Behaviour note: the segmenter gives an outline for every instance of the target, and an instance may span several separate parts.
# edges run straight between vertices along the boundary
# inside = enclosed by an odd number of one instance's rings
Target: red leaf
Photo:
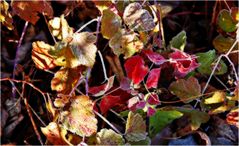
[[[190,72],[197,68],[200,65],[196,62],[196,58],[195,60],[194,56],[190,56],[190,55],[185,53],[181,51],[176,50],[176,51],[172,53],[169,55],[171,60],[170,64],[171,63],[173,65],[174,69],[174,73],[176,77],[181,78],[185,76]]]
[[[101,101],[100,104],[100,109],[103,115],[105,113],[110,109],[119,103],[120,103],[121,100],[119,99],[121,99],[120,96],[106,95],[108,96],[104,96]]]
[[[147,102],[151,105],[158,105],[160,102],[158,98],[158,95],[154,93],[150,94],[152,95],[149,95]]]
[[[157,65],[161,65],[162,64],[166,61],[164,57],[157,53],[152,51],[153,50],[143,50],[143,53],[147,56],[149,60]]]
[[[144,65],[144,61],[143,58],[137,55],[135,56],[134,56],[130,58],[125,62],[124,66],[126,70],[127,76],[132,80],[134,84],[139,84],[144,78],[147,75],[148,71],[148,67]]]
[[[94,96],[100,96],[104,94],[110,89],[112,88],[114,81],[114,76],[113,76],[109,78],[108,82],[102,85],[98,86],[90,87],[89,89],[89,93],[90,93]]]
[[[126,77],[122,78],[122,80],[120,82],[120,88],[125,91],[130,90],[130,80]]]
[[[158,81],[160,76],[161,68],[154,68],[156,69],[152,69],[150,72],[146,82],[146,85],[148,89],[153,88],[157,88]]]

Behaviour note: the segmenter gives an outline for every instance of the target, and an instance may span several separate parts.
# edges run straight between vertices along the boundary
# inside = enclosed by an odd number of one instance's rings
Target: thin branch
[[[104,82],[108,80],[107,74],[106,71],[105,64],[101,53],[98,49],[98,52],[101,62],[104,75]]]
[[[99,17],[98,17],[94,19],[93,19],[85,24],[76,31],[75,33],[77,33],[81,31],[90,24],[96,21],[98,21]]]

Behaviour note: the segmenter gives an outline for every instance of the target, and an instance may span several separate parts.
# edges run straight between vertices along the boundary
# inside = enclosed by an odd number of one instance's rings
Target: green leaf
[[[220,28],[226,32],[234,32],[236,29],[236,25],[237,23],[233,21],[233,19],[229,11],[225,9],[224,9],[220,11],[218,17],[218,24]]]
[[[181,99],[184,103],[188,103],[192,101],[196,98],[200,96],[201,94],[201,87],[197,79],[193,77],[188,78],[190,79],[180,79],[176,81],[172,82],[169,88],[169,89],[173,95],[174,94]]]
[[[158,133],[166,126],[174,120],[181,117],[182,116],[184,115],[180,112],[175,110],[157,110],[155,114],[154,115],[150,117],[149,122],[149,133],[150,137],[153,137]]]
[[[101,129],[101,131],[97,133],[96,138],[96,143],[99,145],[122,145],[124,144],[124,140],[122,136],[119,134],[118,134],[112,130],[110,129]]]
[[[225,100],[226,95],[225,92],[221,91],[216,91],[213,95],[213,96],[206,99],[205,99],[204,103],[207,104],[212,104],[224,102]]]
[[[113,37],[115,33],[116,33],[120,30],[122,21],[119,15],[116,14],[109,9],[107,9],[103,11],[103,14],[101,22],[101,32],[104,38],[109,39]]]
[[[131,145],[150,145],[151,143],[151,139],[148,137],[145,138],[147,139],[142,140],[135,142],[137,141],[128,141],[127,144],[129,143]]]
[[[174,36],[170,42],[170,48],[176,48],[182,51],[184,51],[184,49],[186,45],[186,40],[187,38],[186,33],[184,30],[182,31],[175,36]]]
[[[227,37],[227,38],[223,36],[221,34],[219,35],[213,40],[213,44],[215,48],[219,53],[223,53],[228,51],[231,47],[235,41],[235,40],[229,37]],[[235,46],[234,49],[238,48],[238,46]]]
[[[129,141],[138,141],[146,139],[147,132],[146,131],[146,126],[145,122],[140,114],[136,113],[135,115],[134,113],[130,111],[128,115],[128,117],[126,125],[125,138]]]
[[[198,68],[197,70],[202,74],[210,75],[213,69],[213,63],[215,63],[216,58],[216,54],[215,50],[210,50],[210,51],[203,53],[197,53],[196,55],[198,56],[197,61],[201,64]],[[219,63],[219,64],[215,72],[215,75],[221,75],[227,72],[227,67],[225,63],[224,63],[222,59]]]
[[[210,117],[207,113],[203,112],[190,108],[174,108],[178,111],[182,113],[186,116],[189,116],[191,120],[191,129],[193,130],[197,130],[200,126],[202,123],[206,123],[209,119]]]

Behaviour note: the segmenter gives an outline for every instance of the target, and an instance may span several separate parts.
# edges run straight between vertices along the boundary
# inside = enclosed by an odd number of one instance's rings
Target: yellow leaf
[[[205,104],[211,104],[220,103],[225,101],[226,94],[222,91],[216,91],[213,95],[212,97],[205,99]]]
[[[96,138],[96,143],[99,145],[122,145],[124,144],[124,140],[122,136],[123,135],[117,134],[117,133],[110,129],[101,129],[101,131],[97,133]]]
[[[221,35],[219,35],[213,40],[213,44],[215,48],[219,53],[223,53],[228,51],[231,47],[235,41],[234,39],[227,37],[227,38]],[[238,48],[238,46],[237,44],[234,48],[234,50]]]
[[[0,17],[0,22],[10,30],[12,30],[14,28],[12,24],[13,22],[12,16],[11,15],[8,11],[9,7],[9,4],[4,0],[2,1],[1,2],[0,6],[1,10]]]
[[[60,120],[62,124],[61,125],[64,129],[68,130],[71,132],[83,137],[85,136],[88,137],[96,133],[97,129],[97,120],[95,117],[93,110],[93,103],[88,96],[82,95],[83,96],[79,96],[71,97],[71,102],[72,100],[70,107],[68,111],[61,112],[61,116]]]

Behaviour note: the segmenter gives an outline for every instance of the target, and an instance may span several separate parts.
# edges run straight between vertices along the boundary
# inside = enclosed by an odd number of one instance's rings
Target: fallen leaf
[[[62,128],[63,128],[70,131],[71,132],[83,137],[85,136],[88,137],[96,133],[97,129],[97,120],[95,117],[93,110],[93,104],[89,97],[84,95],[79,96],[71,97],[71,104],[69,110],[64,112],[61,112],[61,116],[60,120],[62,124],[61,123]]]
[[[120,96],[106,95],[105,97],[104,95],[100,103],[100,109],[103,115],[105,113],[110,109],[120,103],[121,99]]]
[[[207,104],[211,104],[220,103],[225,101],[226,96],[225,92],[221,91],[216,91],[213,95],[213,96],[206,99],[205,99],[204,103]]]
[[[41,127],[41,130],[42,132],[46,137],[49,142],[54,145],[68,145],[69,143],[68,144],[66,140],[65,142],[65,137],[67,133],[67,131],[63,129],[60,128],[57,124],[58,123],[53,122],[49,123],[46,127]]]
[[[158,133],[166,126],[172,122],[172,121],[181,117],[182,115],[183,117],[183,113],[180,112],[175,110],[162,110],[158,109],[154,115],[150,117],[149,122],[149,134],[152,139],[157,133]]]
[[[143,58],[137,55],[138,56],[134,56],[126,60],[125,64],[124,65],[128,78],[130,78],[133,82],[135,84],[139,84],[144,78],[147,75],[148,71],[148,67],[144,65],[144,61]]]
[[[197,59],[200,64],[200,65],[197,70],[202,74],[210,75],[212,71],[213,67],[213,63],[215,63],[216,58],[216,54],[215,50],[210,50],[210,51],[203,53],[199,53],[195,54],[199,57]],[[215,75],[221,75],[227,72],[227,67],[225,63],[224,63],[222,59],[219,63],[219,64],[215,72]]]
[[[136,2],[132,3],[131,3],[125,8],[123,16],[124,23],[130,27],[131,29],[141,31],[149,31],[153,29],[154,29],[155,25],[154,21],[152,17],[148,11],[142,8],[141,4]]]
[[[108,39],[112,38],[115,34],[116,33],[119,31],[120,31],[121,26],[122,22],[121,17],[113,12],[109,9],[105,9],[107,10],[103,10],[103,12],[101,22],[101,32],[104,38]]]
[[[193,77],[190,77],[190,78],[186,80],[187,79],[180,79],[171,83],[169,87],[170,92],[180,98],[181,101],[185,103],[188,103],[199,97],[201,94],[201,87],[197,79]]]
[[[64,15],[59,16],[61,17],[55,17],[49,21],[49,28],[52,35],[56,37],[60,40],[64,40],[65,39],[69,36],[72,36],[73,34],[73,28],[71,28],[68,24],[68,23],[64,17]]]
[[[125,138],[129,141],[136,141],[145,140],[147,136],[146,128],[146,124],[141,115],[137,113],[136,114],[130,111],[128,115],[126,126],[125,133]]]
[[[53,10],[51,6],[48,2],[44,0],[38,1],[20,1],[12,0],[11,5],[12,8],[15,13],[16,14],[21,18],[26,21],[28,21],[34,25],[35,25],[37,21],[38,21],[40,17],[39,18],[38,14],[41,13],[44,15],[48,15],[46,16],[52,17],[53,15]]]
[[[122,136],[119,134],[118,134],[112,130],[110,129],[101,129],[101,131],[97,133],[96,138],[96,143],[99,145],[122,145],[124,144],[124,140]]]
[[[184,49],[186,45],[186,40],[187,38],[186,33],[184,30],[182,31],[175,36],[174,36],[170,42],[170,47],[172,48],[176,48],[182,51],[184,51]]]
[[[111,76],[108,80],[107,83],[104,84],[99,86],[90,87],[88,92],[94,96],[101,96],[103,95],[113,87],[114,81],[115,76]]]
[[[156,68],[152,69],[149,73],[149,75],[146,82],[146,85],[148,89],[153,88],[157,88],[158,82],[158,81],[160,77],[161,68]]]
[[[78,68],[63,68],[59,70],[55,73],[54,77],[51,81],[51,88],[52,90],[56,90],[59,93],[67,95],[71,93],[73,89],[76,85],[81,77],[82,69],[81,67],[76,67]]]
[[[221,35],[218,35],[215,39],[214,37],[213,44],[213,45],[218,52],[220,53],[224,53],[228,51],[229,51],[229,50],[232,46],[235,41],[235,40],[229,37],[225,37],[220,34]],[[234,49],[238,48],[239,47],[235,46]]]
[[[0,5],[1,10],[0,17],[0,22],[10,30],[13,30],[14,26],[12,25],[13,21],[12,16],[9,12],[8,9],[9,11],[9,4],[4,0],[0,2],[2,3]]]
[[[118,56],[122,54],[123,54],[125,59],[130,57],[134,55],[137,51],[138,52],[143,49],[144,46],[142,41],[140,41],[136,33],[132,32],[133,31],[129,32],[124,29],[123,29],[117,33],[110,39],[109,44],[110,48],[112,48],[113,52]]]
[[[38,42],[33,42],[32,45],[33,49],[32,50],[32,59],[35,64],[37,68],[44,70],[52,69],[52,68],[56,67],[56,64],[54,64],[54,60],[53,56],[48,53],[48,51],[53,50],[54,50],[54,46],[52,46],[43,42],[44,41],[36,41]]]
[[[236,26],[237,23],[234,22],[232,17],[229,11],[225,9],[224,9],[220,11],[218,15],[217,22],[219,26],[223,31],[228,32],[233,32],[235,31],[237,27]]]
[[[147,56],[149,60],[157,65],[160,65],[166,62],[166,59],[158,53],[154,52],[153,51],[148,49],[149,50],[143,50],[142,52]]]

